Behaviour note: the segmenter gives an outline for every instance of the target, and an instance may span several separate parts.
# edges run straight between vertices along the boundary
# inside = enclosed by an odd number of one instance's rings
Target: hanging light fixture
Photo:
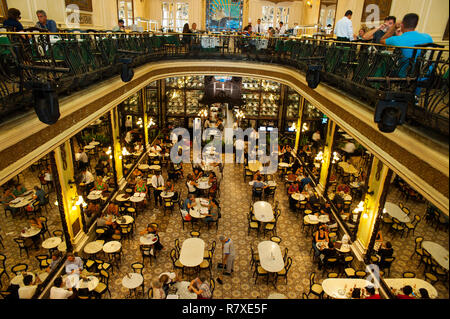
[[[203,109],[198,112],[198,116],[202,118],[206,118],[208,115],[208,110],[205,108]]]
[[[246,118],[245,117],[245,115],[243,111],[241,110],[236,110],[236,114],[235,115],[238,120]]]
[[[321,150],[317,155],[315,159],[317,161],[322,161],[323,163],[323,153]]]
[[[302,127],[302,132],[305,132],[309,130],[309,128],[307,124],[308,123],[304,123]]]
[[[122,154],[123,156],[130,155],[132,154],[128,152],[126,148],[127,147],[123,147],[122,152]]]

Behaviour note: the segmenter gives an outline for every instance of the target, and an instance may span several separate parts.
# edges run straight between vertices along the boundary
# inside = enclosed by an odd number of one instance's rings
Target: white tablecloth
[[[261,222],[269,222],[273,220],[274,218],[273,209],[270,203],[263,201],[258,201],[253,204],[253,212],[256,219]]]
[[[185,266],[190,267],[194,267],[199,265],[203,260],[205,244],[203,240],[199,238],[189,238],[184,241],[181,248],[180,253],[179,261]]]
[[[123,287],[130,289],[134,289],[142,285],[144,279],[142,275],[137,273],[129,273],[123,277],[122,282]]]
[[[372,282],[362,279],[353,279],[331,278],[327,278],[322,283],[322,287],[325,293],[329,296],[336,299],[350,299],[351,297],[350,289],[354,288],[358,288],[362,289],[368,286],[373,286]]]
[[[384,279],[386,283],[389,287],[394,289],[394,294],[401,294],[401,288],[407,285],[411,286],[413,288],[413,292],[418,298],[420,296],[419,289],[424,287],[428,291],[430,298],[434,299],[438,297],[438,293],[436,289],[429,283],[421,279],[415,278],[396,278],[392,279],[388,278]]]
[[[449,270],[449,251],[440,245],[436,243],[429,241],[423,241],[422,246],[422,248],[429,252],[431,255],[436,261],[440,266],[447,270]]]
[[[278,272],[284,269],[284,261],[282,255],[281,250],[278,244],[274,242],[270,241],[264,241],[258,244],[258,250],[261,266],[265,270],[269,272]]]
[[[397,218],[400,222],[405,223],[409,223],[410,221],[410,219],[406,213],[402,211],[400,207],[395,204],[390,202],[386,202],[384,208],[386,211],[386,213],[393,217]]]

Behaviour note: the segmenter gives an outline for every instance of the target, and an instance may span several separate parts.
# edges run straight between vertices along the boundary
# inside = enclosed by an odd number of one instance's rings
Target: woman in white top
[[[190,173],[187,178],[187,180],[186,184],[188,188],[188,193],[192,193],[195,194],[197,190],[196,186],[198,186],[198,185],[194,180],[192,175]]]

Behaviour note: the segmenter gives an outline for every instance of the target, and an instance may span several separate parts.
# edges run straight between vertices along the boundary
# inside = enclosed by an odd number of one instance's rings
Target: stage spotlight
[[[320,72],[322,68],[322,65],[308,65],[308,69],[306,75],[306,79],[309,87],[313,89],[317,88],[317,87],[320,83]]]
[[[125,58],[121,59],[122,64],[121,77],[121,78],[123,82],[127,82],[131,81],[134,76],[134,71],[130,64],[132,63],[132,59],[130,58]]]
[[[375,112],[374,120],[378,125],[379,130],[384,133],[390,133],[394,132],[397,126],[402,124],[405,122],[406,118],[408,104],[408,100],[411,98],[410,94],[396,93],[387,93],[384,99],[378,101]]]
[[[34,108],[37,115],[40,121],[46,124],[50,125],[56,123],[60,116],[58,96],[55,90],[49,82],[43,83],[39,82],[31,83],[33,99],[34,99]]]

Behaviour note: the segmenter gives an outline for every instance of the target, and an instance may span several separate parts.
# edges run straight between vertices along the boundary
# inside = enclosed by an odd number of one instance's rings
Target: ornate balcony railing
[[[123,63],[136,66],[153,61],[173,59],[231,59],[271,63],[292,67],[305,74],[312,64],[320,70],[321,80],[364,102],[374,108],[379,100],[393,92],[416,97],[408,104],[407,123],[424,131],[448,137],[449,117],[449,61],[448,50],[434,46],[407,48],[392,47],[363,43],[346,43],[309,38],[270,38],[215,34],[170,34],[90,32],[41,33],[0,33],[0,122],[15,113],[28,110],[32,104],[32,89],[40,85],[49,84],[61,96],[121,73]],[[412,58],[405,58],[401,50],[410,50]]]

